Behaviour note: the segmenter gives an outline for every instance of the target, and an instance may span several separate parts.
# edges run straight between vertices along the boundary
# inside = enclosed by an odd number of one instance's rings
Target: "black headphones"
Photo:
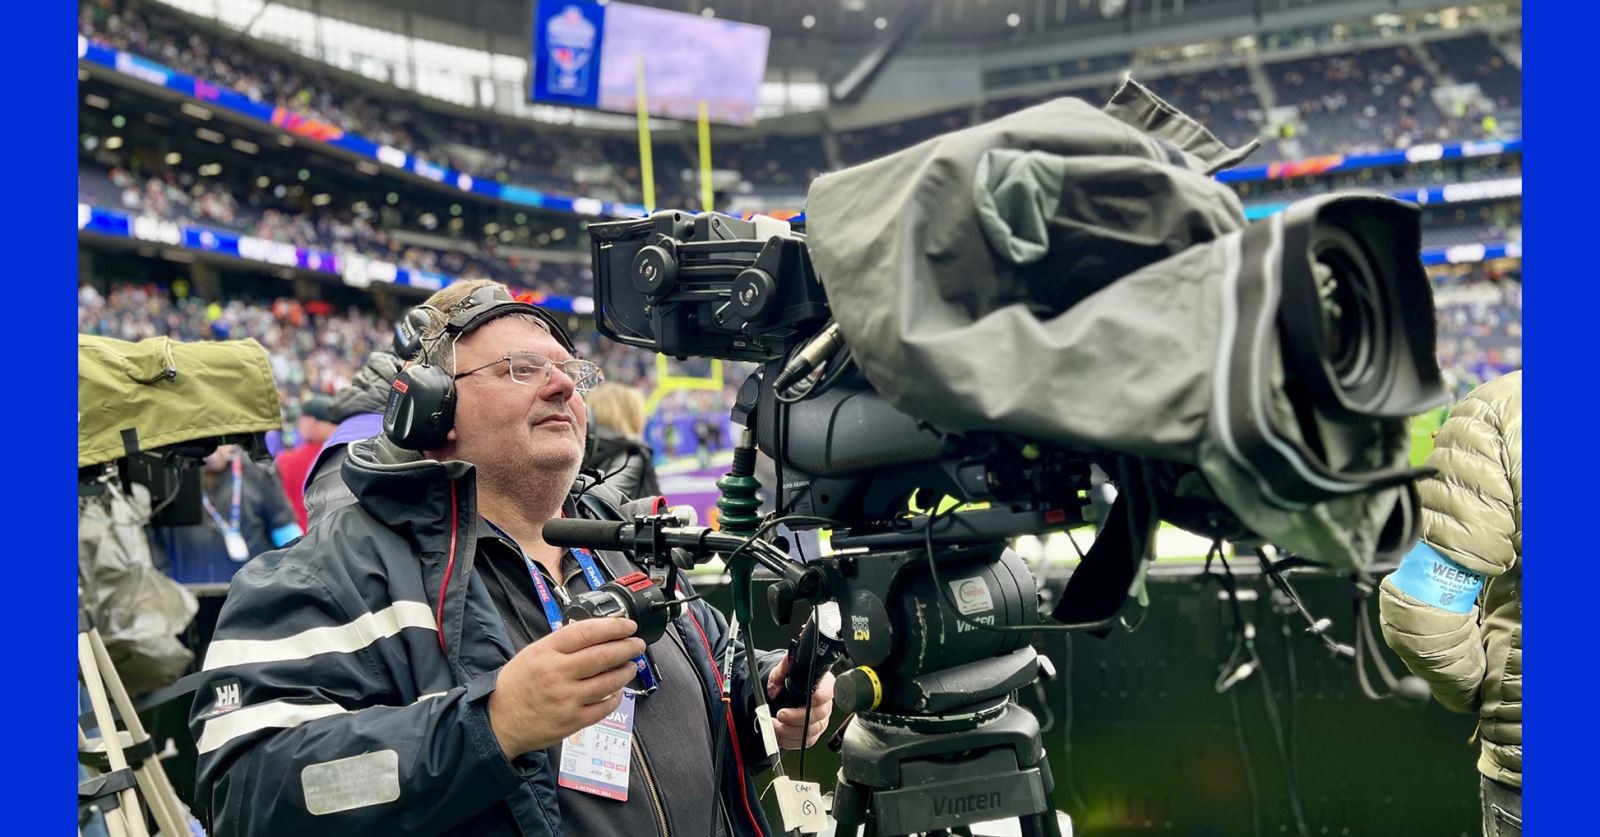
[[[404,360],[420,359],[421,363],[401,370],[393,381],[383,416],[383,430],[390,440],[399,447],[417,451],[436,450],[443,447],[454,422],[455,398],[453,371],[433,364],[433,354],[439,344],[448,339],[452,343],[486,322],[509,314],[522,313],[534,316],[570,354],[573,350],[572,340],[560,323],[543,308],[514,299],[503,286],[482,287],[449,309],[443,310],[427,305],[415,307],[397,324],[394,339],[395,352]],[[439,318],[447,320],[444,329],[430,339],[423,336]]]

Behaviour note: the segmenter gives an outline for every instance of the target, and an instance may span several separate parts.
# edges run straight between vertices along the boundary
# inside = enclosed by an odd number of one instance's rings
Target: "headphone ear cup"
[[[411,310],[396,324],[393,339],[394,353],[403,360],[411,360],[418,357],[423,347],[422,334],[431,321],[428,311],[419,307]]]
[[[383,418],[383,429],[388,438],[399,447],[416,451],[436,450],[443,447],[452,428],[455,402],[451,376],[441,367],[423,365],[401,370],[391,386]]]

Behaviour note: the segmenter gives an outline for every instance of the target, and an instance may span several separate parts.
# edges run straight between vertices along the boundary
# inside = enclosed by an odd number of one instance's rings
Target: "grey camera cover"
[[[840,328],[869,381],[894,406],[947,432],[999,430],[1058,444],[1182,462],[1200,468],[1209,489],[1261,538],[1321,561],[1354,569],[1371,564],[1379,532],[1409,491],[1401,486],[1288,509],[1268,502],[1246,463],[1229,454],[1216,413],[1227,399],[1225,376],[1241,351],[1226,329],[1238,327],[1242,294],[1272,295],[1273,272],[1241,269],[1244,212],[1233,191],[1210,177],[1254,148],[1230,149],[1199,125],[1130,79],[1102,111],[1076,99],[1057,99],[814,181],[807,198],[808,247]],[[1284,396],[1275,335],[1268,335],[1259,403],[1278,435],[1301,442],[1292,410]],[[1375,464],[1405,459],[1404,428],[1397,438],[1379,438],[1365,455]]]

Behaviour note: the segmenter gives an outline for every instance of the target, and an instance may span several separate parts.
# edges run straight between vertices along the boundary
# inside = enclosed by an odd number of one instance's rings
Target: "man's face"
[[[551,368],[548,381],[526,385],[513,380],[504,361],[455,381],[457,396],[454,427],[441,457],[473,462],[488,481],[501,484],[536,474],[571,482],[583,458],[586,429],[586,409],[583,399],[575,393],[573,381],[559,368]],[[533,322],[509,317],[493,320],[470,333],[456,344],[455,372],[467,372],[519,351],[536,354],[558,363],[572,357],[551,334]]]
[[[331,436],[337,425],[311,416],[302,414],[297,419],[296,427],[298,435],[303,444],[312,444],[321,445]]]

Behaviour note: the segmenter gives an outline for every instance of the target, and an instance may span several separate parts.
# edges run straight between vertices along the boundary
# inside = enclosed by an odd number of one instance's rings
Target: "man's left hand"
[[[830,671],[822,676],[811,696],[810,728],[801,729],[805,722],[806,706],[792,707],[780,710],[774,715],[773,729],[779,745],[782,749],[798,749],[814,745],[826,729],[831,715],[835,676]],[[789,671],[790,660],[787,654],[770,674],[766,686],[767,698],[771,700],[776,698]]]

